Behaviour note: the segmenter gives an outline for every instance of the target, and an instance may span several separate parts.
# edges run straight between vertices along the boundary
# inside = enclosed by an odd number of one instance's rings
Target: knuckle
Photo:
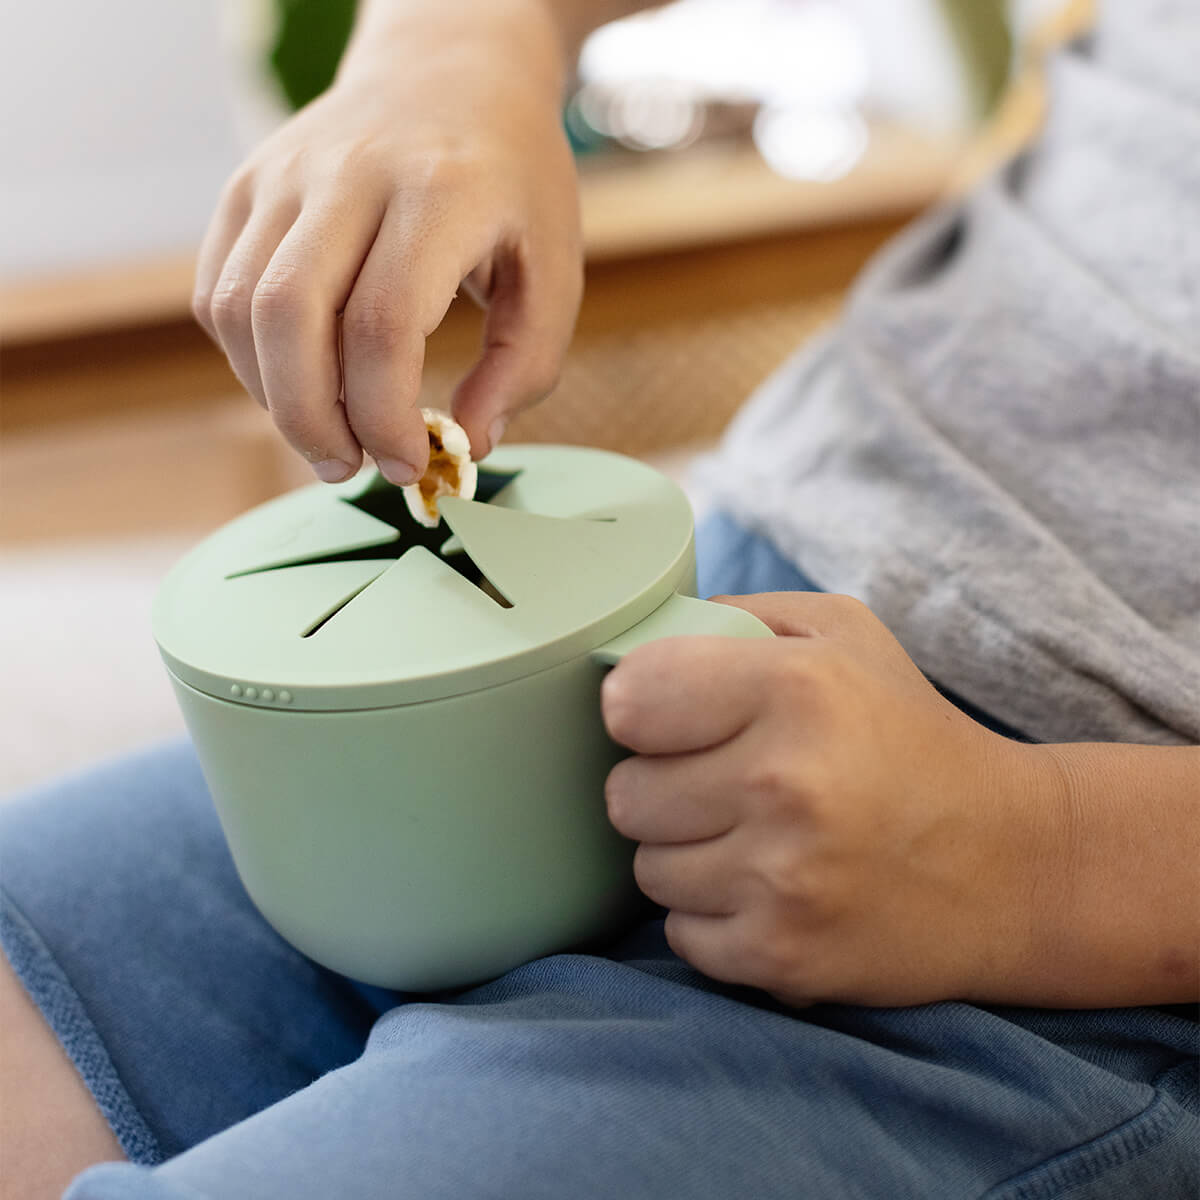
[[[812,659],[811,646],[806,642],[800,647],[785,642],[773,646],[778,652],[771,656],[770,669],[774,676],[773,683],[775,692],[789,698],[806,695],[811,687]]]
[[[408,336],[408,327],[395,297],[378,290],[372,290],[360,295],[356,292],[346,307],[343,324],[343,337],[354,344],[359,351],[367,353],[391,353],[404,344]]]
[[[262,277],[254,290],[251,302],[251,317],[254,324],[269,327],[292,323],[299,319],[303,313],[305,292],[293,269],[273,269]]]
[[[774,987],[786,972],[786,959],[780,938],[774,928],[764,923],[759,926],[755,936],[747,938],[741,948],[741,973],[749,984],[764,988]]]
[[[846,696],[853,693],[859,682],[857,665],[843,644],[829,640],[823,640],[813,647],[812,662],[810,667],[812,678],[812,692],[820,713],[831,720],[842,707]]]
[[[838,686],[845,681],[848,668],[845,649],[841,644],[827,638],[805,638],[796,644],[782,646],[773,663],[775,692],[785,704],[803,705],[806,711],[814,718],[825,711]]]
[[[471,180],[476,167],[477,157],[465,143],[456,142],[443,145],[437,152],[424,155],[409,166],[407,173],[422,185],[425,190],[433,194],[458,195]]]
[[[383,179],[413,212],[422,214],[426,220],[436,220],[472,190],[478,191],[480,174],[480,156],[465,145],[447,143],[434,148],[397,154],[371,146],[362,146],[357,151],[352,173],[361,181],[362,173]]]
[[[208,288],[202,289],[198,287],[192,293],[190,309],[193,316],[204,328],[211,329],[213,325],[212,310],[212,302],[213,296],[212,289]]]
[[[389,156],[372,137],[363,137],[341,147],[335,160],[326,162],[328,173],[345,186],[360,187],[364,182],[371,181],[384,174],[389,165]]]
[[[780,840],[759,855],[755,865],[755,872],[759,881],[772,901],[782,900],[804,904],[808,898],[808,879],[805,859],[787,840]]]
[[[874,623],[876,619],[872,611],[862,600],[847,594],[834,593],[825,597],[827,605],[834,618],[836,625],[846,629],[860,629],[867,624]]]
[[[829,593],[826,597],[828,603],[839,611],[848,614],[862,614],[869,611],[865,603],[853,595],[842,593]]]
[[[220,332],[245,325],[250,321],[254,290],[253,282],[243,277],[225,275],[219,280],[212,293],[209,310],[214,325]]]
[[[762,755],[757,763],[749,769],[745,781],[748,809],[759,819],[770,821],[783,820],[790,826],[801,824],[810,831],[828,830],[836,821],[836,806],[832,803],[834,771],[818,749],[805,754],[802,760],[778,753]],[[784,853],[784,845],[776,846],[776,853]]]
[[[811,949],[806,945],[798,945],[791,939],[775,939],[760,987],[778,997],[784,995],[793,997],[805,1004],[811,1003],[811,989],[819,981],[820,969],[810,967],[807,960],[811,957]]]
[[[251,205],[256,190],[255,173],[249,166],[244,165],[233,172],[226,181],[220,196],[219,204],[235,210],[243,210]]]
[[[792,795],[795,787],[795,782],[790,764],[778,753],[765,753],[760,755],[748,771],[746,782],[747,788],[754,796],[770,802],[779,801]]]
[[[836,870],[804,853],[793,850],[764,856],[754,869],[759,895],[759,909],[767,929],[776,932],[775,942],[819,938],[839,924],[847,909],[847,900]]]

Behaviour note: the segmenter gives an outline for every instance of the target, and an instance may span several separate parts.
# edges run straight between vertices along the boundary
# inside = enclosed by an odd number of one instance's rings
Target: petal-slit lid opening
[[[337,497],[338,503],[285,504],[291,497],[285,495],[238,518],[224,529],[234,531],[246,522],[248,535],[243,556],[230,556],[228,577],[282,568],[305,561],[389,546],[402,535],[395,526]]]
[[[491,687],[587,653],[646,616],[677,590],[690,588],[692,569],[691,508],[678,486],[643,464],[616,454],[573,447],[515,446],[494,453],[480,467],[514,475],[484,502],[445,498],[436,538],[404,550],[397,559],[305,562],[296,549],[331,552],[330,529],[362,537],[395,537],[396,530],[353,506],[353,500],[377,483],[307,487],[262,506],[213,534],[172,570],[156,598],[153,628],[166,664],[181,681],[216,697],[244,697],[247,689],[289,692],[291,710],[350,710],[416,703]],[[506,608],[438,553],[450,540],[513,607]],[[263,570],[261,564],[289,559],[297,565]]]

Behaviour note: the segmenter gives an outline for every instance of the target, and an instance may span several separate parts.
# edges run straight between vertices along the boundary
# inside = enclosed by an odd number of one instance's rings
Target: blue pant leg
[[[350,1197],[648,1197],[876,1197],[1111,1200],[1145,1196],[1192,1200],[1199,1186],[1194,1021],[1152,1010],[1106,1013],[991,1012],[953,1003],[892,1011],[830,1006],[790,1014],[749,991],[717,986],[669,954],[657,922],[596,953],[552,956],[456,997],[395,1007],[377,1021],[364,1054],[153,1170],[107,1165],[83,1174],[69,1200]],[[798,585],[753,547],[739,549],[736,526],[726,541],[727,566],[709,576],[702,592],[776,590]]]
[[[736,595],[781,591],[819,591],[823,590],[797,566],[788,560],[767,540],[745,529],[726,513],[718,510],[709,516],[696,530],[696,552],[699,596],[704,597],[721,594]]]
[[[0,945],[79,1070],[129,1157],[144,1164],[163,1160],[256,1112],[358,1056],[378,1012],[395,1004],[395,994],[375,994],[313,964],[280,939],[255,910],[239,883],[192,748],[182,740],[83,772],[0,806]]]
[[[445,1003],[409,1003],[379,1019],[362,1058],[156,1169],[102,1166],[81,1175],[66,1200],[297,1200],[379,1198],[555,1200],[578,1195],[610,1200],[877,1199],[882,1200],[1030,1200],[1069,1195],[1074,1200],[1195,1200],[1198,1117],[1189,1097],[1191,1021],[1158,1012],[1033,1015],[1030,1022],[956,1003],[882,1011],[830,1005],[794,1014],[703,978],[665,951],[659,930],[649,926],[609,950],[614,957],[557,954]],[[1098,1053],[1076,1053],[1083,1041]]]

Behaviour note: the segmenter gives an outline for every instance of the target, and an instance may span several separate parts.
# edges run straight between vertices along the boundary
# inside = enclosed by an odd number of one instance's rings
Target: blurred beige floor
[[[182,724],[150,634],[150,604],[157,582],[189,543],[185,539],[160,538],[44,544],[5,551],[0,561],[0,675],[3,679],[0,715],[4,748],[0,756],[0,795],[8,795],[53,775],[181,731]]]
[[[150,632],[150,607],[158,583],[174,561],[203,535],[192,534],[107,540],[59,541],[5,549],[0,555],[0,686],[0,798],[8,798],[55,776],[183,732],[183,725]],[[682,483],[697,450],[678,450],[652,457],[652,464]],[[703,511],[704,499],[689,488],[694,507]]]

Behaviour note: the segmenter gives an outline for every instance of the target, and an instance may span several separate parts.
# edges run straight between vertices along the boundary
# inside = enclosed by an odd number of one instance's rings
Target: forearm
[[[444,32],[440,35],[453,40],[457,33],[498,33],[504,52],[519,56],[512,68],[546,70],[565,80],[587,35],[604,23],[656,5],[641,0],[367,0],[361,7],[344,62],[351,64],[378,51],[412,44],[411,35],[435,27]]]
[[[1200,907],[1196,871],[1200,856],[1200,747],[1167,748],[1117,744],[1069,744],[1021,748],[1033,768],[1031,795],[1017,799],[1029,815],[1030,859],[1025,921],[1009,928],[1019,953],[992,991],[995,1000],[1060,1007],[1097,1007],[1194,1001],[1200,993]]]

